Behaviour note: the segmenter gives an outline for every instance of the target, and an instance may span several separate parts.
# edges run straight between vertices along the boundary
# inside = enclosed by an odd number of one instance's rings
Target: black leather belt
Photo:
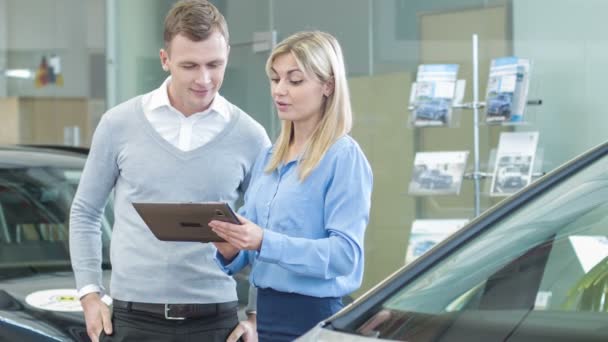
[[[236,309],[238,305],[237,301],[221,303],[205,304],[163,304],[149,303],[131,302],[114,299],[112,304],[114,308],[123,309],[132,312],[140,312],[162,317],[168,320],[180,320],[201,318],[213,316]]]

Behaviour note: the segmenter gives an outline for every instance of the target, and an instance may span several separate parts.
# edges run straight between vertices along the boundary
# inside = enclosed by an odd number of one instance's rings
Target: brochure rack
[[[451,151],[449,152],[420,152],[416,154],[412,179],[409,186],[409,193],[417,195],[459,194],[469,151]]]
[[[480,170],[480,146],[479,130],[480,122],[479,117],[481,109],[486,107],[486,103],[479,100],[479,59],[478,54],[479,50],[478,43],[478,35],[474,33],[472,40],[473,92],[473,101],[466,103],[460,103],[456,101],[452,104],[452,108],[458,108],[466,110],[472,110],[473,114],[473,137],[474,141],[473,162],[473,172],[465,174],[463,178],[473,180],[474,184],[474,217],[478,216],[480,212],[481,184],[481,180],[490,177],[494,177],[494,175]],[[524,104],[531,105],[541,105],[543,100],[533,99],[535,100],[520,99],[520,106],[522,100]],[[409,107],[410,111],[415,110],[415,106],[411,105]],[[508,122],[501,122],[500,125],[508,125]],[[529,72],[529,65],[527,65],[525,72]],[[539,174],[533,172],[532,176],[538,176]],[[527,97],[527,88],[523,95]]]
[[[413,103],[412,108],[412,113],[411,124],[416,127],[433,126],[450,126],[452,121],[452,111],[457,82],[457,74],[459,66],[456,64],[423,64],[418,67],[417,78],[412,87],[412,91],[410,95],[410,101]]]

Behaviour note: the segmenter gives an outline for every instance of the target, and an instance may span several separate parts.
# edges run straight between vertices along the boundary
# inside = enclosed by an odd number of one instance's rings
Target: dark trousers
[[[224,342],[234,328],[238,323],[237,310],[227,311],[215,316],[194,319],[180,320],[167,320],[164,318],[140,312],[128,311],[124,309],[114,308],[112,317],[113,331],[113,335],[107,336],[102,332],[100,338],[100,342],[109,341],[115,342],[130,341],[144,341],[149,342],[160,341],[164,342],[169,341],[181,342],[200,341]]]
[[[343,306],[341,298],[328,297],[324,298],[314,297],[292,293],[288,293],[277,291],[270,289],[263,289],[259,288],[257,300],[257,326],[259,342],[292,341],[302,335],[323,320],[340,310]]]

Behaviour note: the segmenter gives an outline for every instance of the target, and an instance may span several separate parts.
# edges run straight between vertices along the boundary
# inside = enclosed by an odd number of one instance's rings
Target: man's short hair
[[[201,41],[207,39],[215,30],[223,35],[228,44],[229,39],[229,35],[226,21],[224,17],[215,6],[206,0],[181,0],[174,5],[165,18],[164,27],[164,40],[165,48],[168,49],[170,43],[175,36],[181,34],[193,41]]]

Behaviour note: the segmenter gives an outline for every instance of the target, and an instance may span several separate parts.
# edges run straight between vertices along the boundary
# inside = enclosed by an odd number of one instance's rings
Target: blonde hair
[[[336,140],[350,132],[352,125],[352,112],[344,62],[341,48],[337,40],[330,34],[318,31],[295,33],[278,44],[273,50],[266,63],[266,72],[270,76],[274,60],[279,56],[289,53],[293,55],[300,69],[308,75],[316,77],[322,83],[333,82],[333,92],[325,98],[323,106],[321,119],[309,140],[299,162],[299,175],[300,181],[304,181],[307,177],[317,166],[327,151]],[[273,154],[265,170],[269,173],[277,169],[280,164],[287,159],[290,144],[293,138],[293,121],[283,120],[280,133],[275,145]]]

